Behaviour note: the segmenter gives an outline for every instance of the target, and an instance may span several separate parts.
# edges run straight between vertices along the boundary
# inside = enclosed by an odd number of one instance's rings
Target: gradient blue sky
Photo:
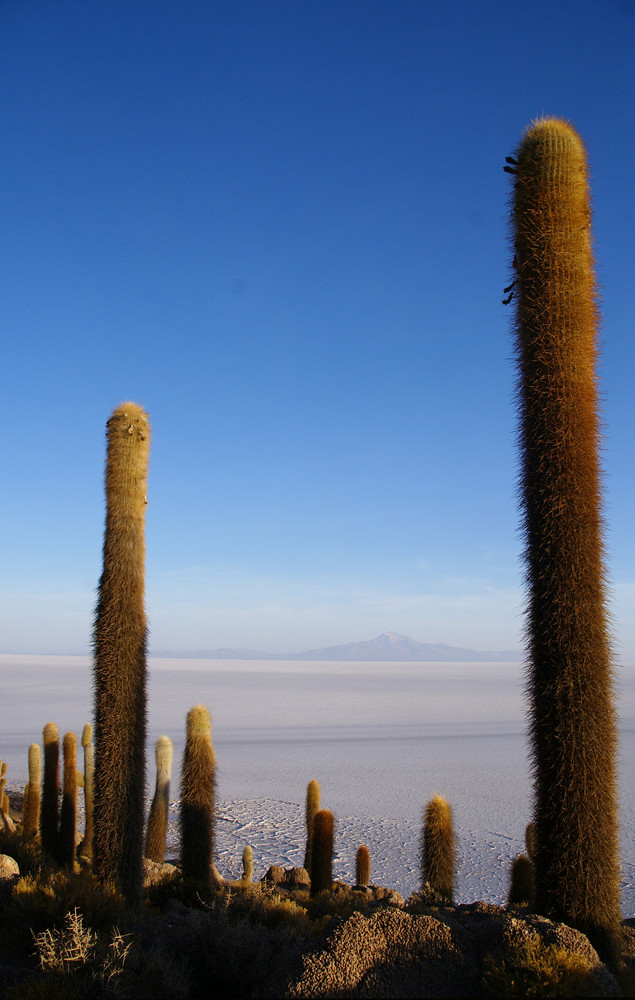
[[[0,646],[5,652],[86,652],[101,562],[105,423],[113,407],[129,398],[148,408],[153,429],[147,532],[147,601],[153,650],[239,646],[286,652],[361,639],[392,629],[423,640],[497,650],[521,646],[523,595],[517,503],[512,315],[500,302],[510,274],[507,224],[510,179],[501,169],[529,121],[544,112],[571,119],[587,143],[591,160],[596,251],[603,299],[602,359],[608,565],[617,654],[635,660],[634,274],[635,4],[632,0],[511,3],[299,0],[5,2],[0,4],[1,263],[0,294],[3,340]]]

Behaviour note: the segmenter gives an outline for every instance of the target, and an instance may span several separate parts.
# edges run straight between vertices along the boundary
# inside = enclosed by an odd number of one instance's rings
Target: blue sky
[[[523,597],[517,502],[512,315],[500,302],[510,274],[507,222],[510,182],[502,167],[529,122],[544,112],[569,118],[588,144],[592,175],[595,243],[603,302],[601,381],[604,412],[608,567],[617,656],[635,660],[633,252],[624,239],[634,231],[635,2],[629,1],[505,3],[347,0],[30,2],[0,3],[1,177],[0,311],[3,335],[0,645],[5,652],[87,652],[102,555],[105,422],[117,404],[131,398],[148,409],[153,430],[147,526],[147,604],[154,650],[235,646],[288,651],[363,639],[393,629],[421,640],[499,650],[521,646]]]

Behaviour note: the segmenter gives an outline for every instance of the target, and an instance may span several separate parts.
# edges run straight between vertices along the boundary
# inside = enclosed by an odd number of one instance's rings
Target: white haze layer
[[[248,842],[254,849],[256,878],[271,864],[302,865],[304,853],[304,799],[307,782],[314,777],[321,785],[323,807],[333,810],[336,818],[335,877],[353,882],[355,850],[364,841],[372,854],[372,882],[397,888],[404,896],[420,887],[419,845],[422,809],[435,792],[445,796],[452,805],[459,842],[457,901],[505,902],[512,859],[524,849],[524,829],[531,816],[531,789],[525,731],[526,721],[522,667],[516,663],[428,663],[180,660],[155,658],[149,661],[147,796],[154,788],[154,741],[164,733],[173,740],[175,749],[168,855],[178,857],[178,805],[180,764],[187,710],[200,702],[212,713],[217,763],[216,859],[221,874],[231,878],[240,876],[242,849]],[[8,788],[20,786],[26,781],[28,745],[40,741],[45,722],[56,721],[61,735],[71,729],[80,736],[84,723],[92,720],[92,673],[90,657],[31,656],[0,655],[3,701],[0,757],[8,762]],[[635,915],[635,667],[618,669],[622,871],[622,903],[624,916]]]

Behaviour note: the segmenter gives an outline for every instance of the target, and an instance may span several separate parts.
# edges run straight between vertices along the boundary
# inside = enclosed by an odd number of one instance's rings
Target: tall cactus
[[[535,865],[536,906],[539,911],[584,930],[604,956],[610,955],[619,920],[619,897],[615,759],[616,729],[613,700],[613,674],[605,604],[599,456],[598,395],[596,380],[597,295],[591,241],[587,159],[582,140],[568,123],[549,117],[534,123],[524,134],[510,170],[514,175],[513,217],[521,464],[520,478],[528,601],[526,629],[529,659],[530,733],[533,761],[537,842]]]
[[[23,808],[23,830],[26,837],[33,838],[37,837],[39,830],[40,804],[41,794],[41,753],[39,744],[34,743],[29,746],[28,757],[28,764],[29,780],[25,789]]]
[[[81,741],[84,753],[84,792],[85,814],[85,825],[84,836],[77,850],[78,855],[92,859],[93,851],[94,817],[94,786],[95,776],[94,765],[93,726],[88,722],[83,729]]]
[[[61,863],[72,868],[75,860],[76,836],[77,794],[77,739],[75,733],[69,732],[64,735],[63,746],[63,792],[58,843],[58,858]]]
[[[335,820],[332,812],[328,810],[319,810],[314,817],[313,830],[312,867],[311,876],[311,895],[314,896],[323,891],[331,891],[333,882],[332,873]]]
[[[124,403],[114,411],[107,424],[108,447],[105,478],[106,520],[103,550],[103,569],[100,581],[93,636],[95,671],[95,775],[93,861],[96,875],[102,882],[110,882],[123,893],[131,906],[137,905],[141,893],[144,820],[147,647],[147,630],[144,604],[145,540],[144,536],[150,432],[147,414],[135,403]]]
[[[213,859],[214,837],[215,771],[216,762],[211,737],[211,719],[209,711],[203,705],[196,705],[187,714],[186,739],[182,765],[181,790],[181,858],[183,875],[208,888],[214,881]]]
[[[59,774],[59,733],[57,725],[52,722],[47,722],[43,730],[44,760],[44,779],[42,791],[40,818],[40,837],[43,850],[53,857],[57,857],[58,835],[58,821],[59,817],[58,804]]]
[[[173,745],[171,739],[166,736],[160,736],[155,745],[156,769],[156,787],[148,818],[146,837],[145,856],[154,862],[161,863],[165,861],[166,840],[169,812],[169,803],[171,772],[173,756]]]
[[[320,786],[316,780],[312,779],[307,786],[305,809],[305,816],[307,835],[305,853],[304,868],[311,877],[314,818],[320,807]]]

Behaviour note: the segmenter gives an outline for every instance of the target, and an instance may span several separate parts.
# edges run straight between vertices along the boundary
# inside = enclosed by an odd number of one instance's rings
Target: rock
[[[147,858],[143,858],[143,886],[147,887],[158,884],[167,878],[171,877],[178,869],[172,864],[155,862]]]
[[[281,866],[272,864],[260,882],[270,885],[275,885],[276,888],[290,892],[297,890],[308,890],[310,887],[310,878],[306,870],[300,867],[296,867],[285,869]]]
[[[285,869],[279,865],[272,865],[265,874],[261,880],[263,882],[277,885],[285,881]]]
[[[486,955],[499,965],[504,962],[504,974],[516,975],[515,969],[525,969],[530,978],[532,966],[527,964],[527,944],[536,950],[554,943],[583,960],[587,968],[575,985],[579,995],[598,996],[621,996],[617,982],[602,963],[586,937],[568,927],[534,916],[520,916],[497,907],[475,905],[436,910],[433,914],[409,914],[393,907],[378,909],[369,916],[356,912],[348,920],[336,922],[321,943],[303,955],[295,971],[290,971],[283,987],[279,980],[268,996],[283,995],[287,997],[410,998],[484,995],[483,975],[488,970]]]
[[[15,876],[20,874],[19,865],[13,858],[4,854],[0,854],[0,879],[12,878]]]

